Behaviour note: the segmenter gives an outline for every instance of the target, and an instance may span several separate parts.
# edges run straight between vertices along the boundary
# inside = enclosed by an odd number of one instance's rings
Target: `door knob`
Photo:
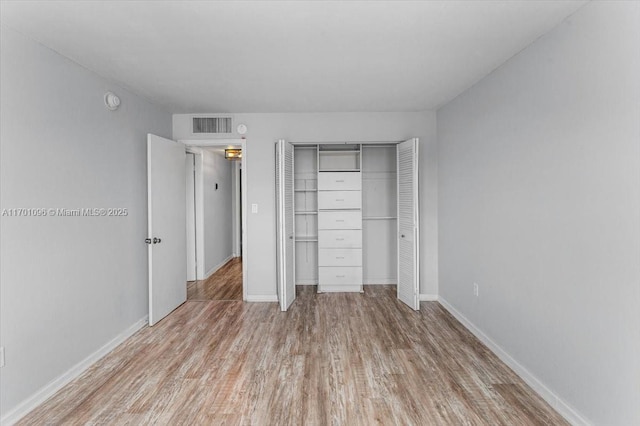
[[[161,243],[161,239],[159,238],[154,237],[153,240],[153,244],[156,244]]]
[[[151,244],[152,242],[151,238],[146,238],[145,241],[146,244]]]
[[[405,235],[403,234],[402,233],[401,238],[405,238]]]

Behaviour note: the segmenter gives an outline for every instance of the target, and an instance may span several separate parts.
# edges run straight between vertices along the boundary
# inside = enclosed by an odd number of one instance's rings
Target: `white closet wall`
[[[397,278],[397,183],[396,145],[363,145],[362,156],[362,188],[363,232],[363,276],[364,284],[397,284]]]
[[[294,150],[294,183],[295,205],[295,240],[296,285],[314,285],[318,283],[318,239],[317,180],[318,176],[317,169],[317,146],[297,146]]]

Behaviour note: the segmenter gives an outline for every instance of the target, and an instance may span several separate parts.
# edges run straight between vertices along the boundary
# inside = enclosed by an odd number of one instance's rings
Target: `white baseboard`
[[[397,280],[394,278],[390,279],[386,278],[384,279],[370,279],[364,280],[363,285],[393,285],[397,284]],[[318,285],[318,279],[298,279],[295,285]]]
[[[544,384],[541,380],[519,363],[509,354],[490,338],[480,329],[444,299],[439,296],[438,301],[449,312],[506,364],[536,392],[560,414],[570,423],[575,426],[587,426],[592,424],[577,412],[578,411],[564,401]]]
[[[146,316],[130,326],[125,330],[103,346],[63,374],[47,384],[30,397],[23,401],[3,416],[0,420],[0,424],[4,426],[9,426],[15,423],[53,395],[63,387],[78,377],[96,362],[110,352],[143,327],[148,324],[148,316]]]
[[[250,302],[278,302],[278,296],[276,295],[247,295],[245,299],[245,301]]]
[[[397,279],[395,278],[385,278],[381,279],[371,278],[366,278],[368,279],[364,280],[364,285],[393,285],[397,284]]]
[[[363,291],[362,285],[357,284],[353,285],[346,285],[340,284],[336,285],[330,284],[324,284],[318,287],[318,293],[342,293],[347,292],[358,293],[362,293]]]
[[[216,272],[223,266],[228,262],[234,258],[233,254],[228,256],[228,257],[218,264],[213,267],[205,274],[205,278],[202,278],[202,280],[206,280],[207,279],[213,274]]]
[[[437,294],[420,294],[419,296],[419,300],[422,301],[438,301],[439,298]]]

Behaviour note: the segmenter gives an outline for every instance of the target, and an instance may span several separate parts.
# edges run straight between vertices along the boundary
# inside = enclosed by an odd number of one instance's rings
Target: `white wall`
[[[640,4],[636,2],[592,2],[438,112],[440,295],[564,401],[594,425],[640,425],[640,157]],[[480,284],[479,298],[473,297],[472,282]]]
[[[276,296],[275,248],[274,143],[281,138],[294,142],[371,141],[400,141],[416,136],[420,138],[421,208],[421,294],[437,294],[438,289],[437,254],[437,162],[435,112],[385,113],[372,113],[234,114],[234,124],[245,123],[248,127],[244,177],[248,179],[248,204],[258,204],[258,213],[254,214],[249,211],[247,224],[248,244],[246,248],[248,263],[247,275],[249,296]],[[173,115],[174,139],[195,139],[188,131],[191,115]]]
[[[6,348],[6,366],[1,369],[0,407],[2,416],[144,317],[147,313],[146,185],[146,132],[152,132],[169,138],[171,134],[171,116],[148,102],[107,81],[53,52],[4,27],[1,31],[1,187],[0,208],[128,208],[127,217],[1,217],[1,307],[0,344]],[[103,106],[103,94],[112,89],[123,100],[120,109],[112,113]]]
[[[212,273],[231,257],[233,252],[232,243],[232,163],[224,158],[223,154],[210,151],[205,149],[203,153],[203,190],[204,248],[205,270],[207,276]],[[218,190],[214,189],[217,182]]]

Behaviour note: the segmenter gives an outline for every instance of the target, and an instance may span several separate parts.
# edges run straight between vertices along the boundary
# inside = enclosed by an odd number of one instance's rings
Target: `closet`
[[[418,142],[416,138],[400,143],[343,143],[294,144],[279,140],[276,146],[276,178],[278,295],[282,310],[286,310],[295,298],[295,285],[317,285],[320,293],[341,292],[362,292],[363,285],[397,284],[399,298],[414,309],[418,309],[418,178]]]

